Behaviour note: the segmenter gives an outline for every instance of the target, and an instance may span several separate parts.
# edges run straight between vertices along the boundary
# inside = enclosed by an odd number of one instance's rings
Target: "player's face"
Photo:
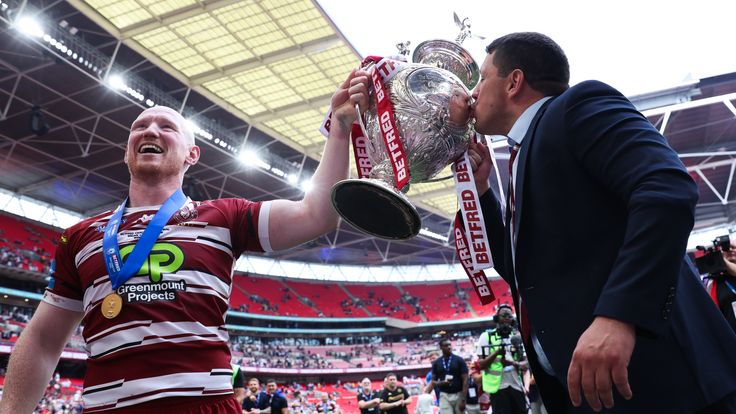
[[[479,82],[473,90],[472,96],[475,101],[473,105],[473,113],[476,121],[475,128],[477,132],[488,135],[504,135],[508,133],[513,123],[509,118],[507,114],[507,97],[505,93],[508,86],[508,76],[504,77],[500,76],[498,72],[498,68],[494,65],[493,60],[494,52],[486,56],[480,70],[481,78]]]
[[[392,391],[396,389],[397,385],[397,379],[395,376],[391,376],[385,379],[385,384],[388,389]]]
[[[276,390],[277,386],[275,383],[268,383],[266,386],[267,392],[270,394],[274,394]]]
[[[166,107],[155,107],[144,110],[131,126],[128,142],[125,154],[125,161],[133,177],[158,177],[183,174],[187,167],[196,163],[199,157],[199,148],[194,144],[192,136],[187,133],[184,119],[175,111]]]
[[[363,390],[370,390],[371,388],[371,382],[368,380],[363,380],[361,383]]]
[[[258,381],[250,381],[248,384],[249,390],[253,393],[255,393],[259,391],[260,387],[260,385]]]

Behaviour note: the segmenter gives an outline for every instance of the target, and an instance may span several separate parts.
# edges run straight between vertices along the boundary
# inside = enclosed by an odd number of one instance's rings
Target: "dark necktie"
[[[510,235],[510,239],[513,246],[512,248],[515,253],[516,236],[515,221],[515,197],[514,184],[513,165],[520,147],[515,141],[508,139],[510,145],[509,174],[509,184],[508,188],[509,198],[509,205],[510,223],[509,227]],[[524,341],[526,345],[529,345],[530,332],[528,318],[525,306],[521,298],[517,281],[517,301],[519,304],[519,327]],[[514,269],[517,267],[514,259]],[[516,280],[516,275],[514,275],[514,279]]]

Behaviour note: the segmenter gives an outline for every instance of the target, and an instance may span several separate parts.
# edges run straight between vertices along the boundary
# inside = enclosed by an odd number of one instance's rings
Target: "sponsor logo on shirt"
[[[180,247],[172,243],[155,243],[148,256],[136,275],[149,277],[150,283],[130,283],[120,286],[116,291],[128,303],[148,303],[154,301],[174,301],[177,297],[177,292],[186,292],[186,282],[182,280],[164,280],[164,274],[171,275],[180,269],[184,262],[184,254]],[[134,245],[128,245],[120,249],[120,254],[123,259],[133,251]]]

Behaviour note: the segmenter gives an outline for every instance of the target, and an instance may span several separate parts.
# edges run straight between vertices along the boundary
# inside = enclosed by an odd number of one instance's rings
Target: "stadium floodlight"
[[[257,166],[265,170],[269,170],[271,169],[271,165],[260,157],[258,156],[257,155],[254,161]]]
[[[285,175],[284,171],[283,171],[280,169],[275,167],[271,167],[271,172],[273,173],[279,177],[284,177]]]
[[[123,79],[120,75],[115,74],[108,76],[108,86],[109,86],[114,89],[125,90],[128,88]]]
[[[15,25],[16,29],[22,33],[28,36],[42,38],[45,33],[42,26],[39,21],[31,17],[27,16],[21,16],[16,20]]]
[[[247,167],[251,166],[253,162],[257,157],[256,153],[254,151],[250,150],[244,150],[242,151],[241,151],[238,158],[243,165]]]
[[[310,179],[303,180],[300,185],[301,190],[305,193],[307,193],[313,188],[313,184],[310,177]]]
[[[444,242],[448,242],[448,238],[447,235],[444,235],[436,233],[426,228],[422,228],[421,230],[420,228],[419,234],[434,239]]]
[[[298,176],[294,174],[288,174],[287,177],[286,176],[288,182],[293,185],[296,186],[298,182]]]

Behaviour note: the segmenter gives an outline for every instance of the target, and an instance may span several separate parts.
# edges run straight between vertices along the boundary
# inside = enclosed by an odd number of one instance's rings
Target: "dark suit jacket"
[[[557,381],[542,372],[531,346],[526,347],[546,405],[556,412],[572,411],[564,387],[572,353],[581,334],[587,329],[595,316],[602,315],[636,325],[636,344],[628,370],[634,398],[627,403],[616,392],[615,413],[691,413],[736,391],[736,337],[710,299],[685,255],[686,243],[694,221],[694,209],[698,195],[696,185],[666,140],[622,94],[601,82],[586,81],[547,101],[534,118],[520,148],[516,187],[516,221],[517,237],[515,270],[511,258],[509,237],[497,229],[503,228],[499,203],[489,191],[481,198],[497,270],[507,280],[516,299],[514,271],[518,280],[518,289],[528,311],[531,326],[551,364]]]

